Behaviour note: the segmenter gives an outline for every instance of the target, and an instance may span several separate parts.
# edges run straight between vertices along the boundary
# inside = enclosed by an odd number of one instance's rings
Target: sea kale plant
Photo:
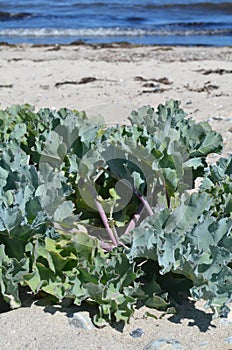
[[[205,122],[198,123],[187,117],[177,101],[172,100],[163,105],[159,105],[157,111],[148,106],[131,113],[128,124],[108,127],[104,122],[100,125],[88,119],[85,113],[63,108],[59,110],[41,109],[37,113],[31,105],[12,106],[0,113],[0,295],[13,309],[20,306],[19,288],[27,287],[36,295],[41,293],[52,296],[55,302],[68,301],[80,306],[83,302],[98,305],[98,311],[94,318],[95,324],[102,325],[113,320],[128,322],[136,306],[143,304],[162,310],[173,310],[181,301],[183,293],[196,299],[203,298],[217,315],[226,315],[232,292],[232,155],[227,159],[220,159],[216,165],[208,166],[207,159],[208,154],[222,152],[223,138]],[[200,188],[195,190],[195,180],[201,176],[202,180]]]

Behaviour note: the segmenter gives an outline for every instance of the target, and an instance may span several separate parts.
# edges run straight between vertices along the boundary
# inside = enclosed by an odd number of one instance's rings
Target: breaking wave
[[[51,28],[26,28],[8,29],[4,29],[0,30],[0,36],[9,37],[110,37],[125,36],[129,37],[148,36],[195,36],[208,35],[206,36],[215,35],[232,35],[232,28],[214,29],[183,29],[183,27],[180,29],[172,29],[176,26],[174,24],[169,30],[168,28],[162,29],[149,30],[141,29],[136,29],[132,28],[124,29],[118,27],[116,28],[96,28],[74,29],[65,28],[61,29]]]

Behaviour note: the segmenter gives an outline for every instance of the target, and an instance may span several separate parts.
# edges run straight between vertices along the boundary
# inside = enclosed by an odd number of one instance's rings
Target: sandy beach
[[[0,44],[0,109],[4,109],[13,104],[33,104],[37,110],[42,107],[57,108],[63,107],[86,111],[89,118],[98,118],[107,123],[125,123],[130,112],[144,105],[150,105],[156,108],[159,104],[171,99],[180,100],[182,108],[197,121],[208,121],[213,128],[222,134],[224,141],[223,157],[232,154],[232,47],[178,47],[134,46],[126,44],[94,45],[84,45],[77,42],[72,45],[59,45],[41,46]],[[130,324],[120,331],[109,326],[102,329],[87,331],[70,326],[67,315],[74,311],[52,307],[37,306],[33,302],[20,309],[0,314],[0,350],[47,349],[97,349],[106,350],[113,349],[142,350],[154,338],[172,338],[180,342],[184,350],[208,349],[213,350],[232,350],[232,345],[224,340],[232,336],[232,313],[227,320],[220,319],[212,320],[211,310],[204,310],[202,301],[195,304],[188,302],[183,307],[179,315],[173,316],[167,315],[162,320],[144,316],[147,310],[159,317],[160,313],[144,308],[137,310]],[[132,338],[129,333],[137,328],[142,328],[145,334],[140,338]],[[210,158],[211,163],[216,160],[217,156],[213,154]]]
[[[0,45],[0,108],[3,109],[12,104],[19,104],[30,103],[37,109],[41,107],[52,107],[57,108],[64,107],[86,111],[89,117],[102,116],[105,122],[125,122],[130,112],[143,105],[150,105],[156,108],[158,104],[172,98],[181,101],[182,108],[192,117],[199,121],[209,121],[213,128],[223,134],[225,145],[224,155],[232,152],[231,129],[232,107],[231,103],[232,87],[232,47],[170,47],[144,46],[134,47],[126,44],[92,45],[81,45],[77,41],[76,45],[31,46],[27,45],[12,46],[6,45]]]

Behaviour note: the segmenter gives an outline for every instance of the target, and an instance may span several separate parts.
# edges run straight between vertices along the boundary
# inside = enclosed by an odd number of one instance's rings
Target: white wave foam
[[[70,29],[66,29],[44,28],[31,28],[33,29],[25,28],[20,28],[16,29],[6,29],[0,30],[0,35],[5,36],[19,36],[42,37],[60,37],[64,36],[77,37],[75,36],[84,37],[88,37],[98,36],[102,37],[111,36],[138,36],[149,35],[149,32],[141,29],[137,30],[130,29],[110,28],[102,28]]]
[[[175,30],[171,29],[155,30],[131,29],[123,29],[116,27],[118,28],[96,28],[74,29],[37,28],[26,28],[8,29],[4,29],[0,30],[0,36],[9,37],[106,37],[129,36],[133,37],[140,36],[179,36],[202,35],[214,35],[231,34],[232,29],[196,30],[190,29],[192,30]]]

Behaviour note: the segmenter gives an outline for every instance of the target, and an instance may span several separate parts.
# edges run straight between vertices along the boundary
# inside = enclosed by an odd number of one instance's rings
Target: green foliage
[[[132,244],[129,257],[132,261],[138,258],[143,259],[146,264],[150,259],[158,263],[159,269],[157,274],[156,264],[153,268],[155,277],[170,295],[178,302],[179,293],[183,291],[187,292],[183,285],[187,283],[187,290],[191,287],[190,291],[192,296],[196,299],[202,298],[208,301],[208,305],[212,306],[217,313],[224,313],[228,312],[226,304],[231,298],[232,285],[231,270],[232,244],[232,218],[221,216],[216,218],[211,210],[214,205],[214,199],[204,191],[190,196],[186,195],[181,196],[180,204],[175,210],[165,209],[144,220],[134,231],[131,238]],[[175,288],[175,282],[178,283],[179,287]],[[149,295],[147,295],[148,301],[150,300]],[[182,282],[182,287],[180,288],[180,282]],[[160,274],[163,278],[157,275]]]
[[[180,301],[180,292],[190,293],[195,299],[204,298],[217,313],[226,314],[232,288],[231,270],[232,184],[232,158],[222,159],[215,166],[207,167],[206,156],[212,152],[221,152],[223,139],[205,123],[199,123],[187,118],[177,101],[170,101],[155,112],[152,107],[143,107],[129,117],[131,124],[107,128],[87,119],[85,113],[63,109],[58,111],[42,109],[36,113],[31,105],[13,106],[0,113],[0,293],[13,309],[20,306],[19,285],[28,286],[35,295],[41,291],[50,295],[57,301],[68,299],[79,306],[82,302],[96,303],[99,311],[94,320],[98,326],[114,320],[128,322],[136,305],[141,303],[170,312]],[[187,190],[194,188],[194,181],[199,175],[204,178],[199,192],[189,195]]]
[[[232,155],[228,159],[222,158],[218,161],[216,165],[210,166],[209,173],[205,176],[201,186],[200,190],[208,193],[212,196],[214,200],[212,205],[211,210],[217,218],[218,216],[223,217],[228,217],[232,218]]]

